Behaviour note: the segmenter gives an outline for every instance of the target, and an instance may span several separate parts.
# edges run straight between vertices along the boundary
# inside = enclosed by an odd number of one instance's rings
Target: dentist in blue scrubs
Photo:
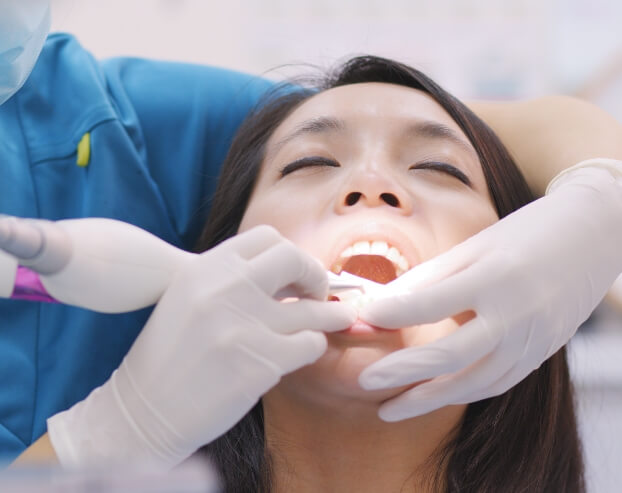
[[[405,419],[451,403],[472,402],[496,395],[516,384],[571,338],[622,269],[622,227],[621,167],[615,159],[587,159],[598,155],[621,160],[622,131],[616,121],[582,102],[554,98],[535,103],[471,106],[509,145],[537,194],[556,173],[550,193],[447,253],[436,267],[423,265],[399,279],[413,294],[370,304],[360,316],[380,326],[393,327],[430,322],[473,308],[477,322],[432,346],[406,349],[385,358],[364,371],[359,381],[364,388],[383,388],[433,379],[383,405],[379,416],[385,420]],[[175,245],[190,250],[204,223],[221,162],[240,122],[271,84],[255,77],[217,68],[126,58],[97,61],[70,34],[47,35],[50,22],[48,1],[0,0],[0,213],[53,220],[77,217],[111,217],[137,225]],[[234,424],[281,375],[318,358],[324,350],[319,332],[308,331],[295,348],[284,345],[268,357],[296,356],[278,367],[280,372],[235,394],[224,384],[191,387],[217,371],[208,365],[183,368],[196,347],[196,328],[176,322],[174,310],[188,296],[186,285],[209,282],[209,276],[231,253],[248,252],[262,244],[283,246],[277,232],[262,230],[250,239],[223,245],[180,285],[172,286],[153,312],[149,309],[121,315],[106,315],[66,306],[0,299],[0,459],[35,459],[37,454],[52,456],[66,466],[98,465],[107,461],[136,459],[170,468]],[[321,306],[296,329],[347,326],[349,314]],[[170,387],[145,384],[141,379],[161,362],[176,370]],[[121,364],[128,351],[135,367],[131,377]],[[588,144],[567,137],[589,131]],[[521,287],[521,310],[517,310],[513,286]],[[258,374],[257,363],[244,362],[248,375]],[[299,262],[309,262],[300,252],[289,252]],[[238,399],[245,391],[251,400]],[[246,306],[261,303],[250,298]]]
[[[206,200],[212,193],[229,144],[240,122],[271,83],[251,76],[216,68],[124,58],[98,62],[69,34],[53,34],[46,38],[50,23],[49,4],[44,0],[0,0],[0,214],[53,220],[80,217],[109,217],[132,223],[181,248],[191,249],[205,222],[208,210]],[[121,315],[108,315],[60,305],[0,300],[0,460],[11,461],[41,436],[46,444],[48,427],[60,461],[66,465],[105,463],[113,447],[115,459],[154,463],[168,467],[183,460],[210,437],[214,424],[204,419],[209,412],[214,420],[218,404],[221,410],[218,429],[231,427],[237,418],[230,402],[235,400],[240,418],[247,403],[239,404],[241,392],[257,399],[284,373],[320,358],[327,346],[324,335],[305,329],[345,329],[354,321],[351,310],[315,305],[308,300],[300,314],[261,310],[270,298],[241,296],[249,280],[236,271],[227,276],[237,295],[231,304],[256,307],[256,326],[248,320],[235,324],[243,340],[271,325],[261,318],[269,316],[291,321],[295,337],[272,333],[247,347],[244,355],[218,347],[204,347],[205,336],[195,322],[163,308],[150,319],[152,308]],[[272,272],[279,257],[303,268],[304,280],[282,271],[284,283],[297,282],[320,299],[325,272],[314,259],[296,250],[273,230],[259,228],[194,261],[194,279],[182,278],[167,295],[169,306],[189,307],[195,278],[205,290],[210,285],[213,299],[224,296],[219,287],[217,269],[228,262],[279,249],[282,253],[261,267]],[[224,356],[237,361],[246,373],[256,375],[252,384],[242,382],[238,394],[231,394],[232,384],[224,379],[219,391],[205,392],[202,373],[221,374],[205,368]],[[151,394],[145,380],[162,367],[178,392],[181,381],[193,379],[200,386],[171,394],[161,378]],[[127,419],[131,398],[116,402],[131,379],[145,400],[141,415]],[[148,319],[150,324],[134,353],[132,371],[114,373]],[[191,400],[212,402],[195,414],[196,424],[178,409]],[[229,327],[232,314],[221,304],[209,314],[222,326]],[[72,416],[58,413],[82,401],[87,411],[74,408]],[[150,409],[157,408],[159,422],[146,426]],[[109,380],[108,392],[89,393]],[[179,427],[191,425],[187,436],[179,437]],[[188,349],[171,353],[181,339]],[[190,365],[192,349],[203,350]],[[174,404],[168,416],[162,408],[170,403]],[[260,352],[263,358],[251,358],[253,351]],[[175,428],[170,437],[160,432]],[[54,425],[45,422],[56,414]],[[218,355],[204,354],[217,349]]]

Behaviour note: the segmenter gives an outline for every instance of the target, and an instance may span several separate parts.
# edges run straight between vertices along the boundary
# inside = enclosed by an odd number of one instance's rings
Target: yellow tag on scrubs
[[[86,132],[83,136],[78,144],[77,149],[77,165],[81,167],[85,167],[89,164],[90,156],[90,133]]]

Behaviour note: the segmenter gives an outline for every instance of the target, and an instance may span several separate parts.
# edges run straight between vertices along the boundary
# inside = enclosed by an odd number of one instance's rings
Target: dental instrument
[[[357,289],[364,293],[365,291],[363,283],[351,278],[356,276],[349,275],[350,279],[346,279],[335,273],[331,271],[328,271],[329,287],[329,294],[335,294],[344,291],[348,290]]]
[[[107,313],[118,313],[136,310],[156,303],[170,282],[174,273],[195,254],[176,248],[144,230],[123,222],[102,218],[90,218],[55,221],[23,219],[0,214],[0,297],[37,301],[58,302]],[[365,293],[363,285],[370,282],[346,272],[339,275],[329,271],[329,295],[355,290]],[[297,297],[299,293],[292,287],[287,287],[276,293],[275,298]]]

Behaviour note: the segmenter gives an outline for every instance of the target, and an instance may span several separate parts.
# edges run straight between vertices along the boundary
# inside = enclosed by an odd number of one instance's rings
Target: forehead
[[[418,121],[432,121],[440,123],[452,129],[467,140],[460,128],[443,108],[431,97],[422,91],[408,87],[384,83],[361,83],[337,87],[322,92],[310,98],[301,105],[280,124],[270,140],[274,142],[279,140],[304,122],[320,117],[335,117],[346,122],[355,129],[357,125],[364,127],[376,124],[382,124],[382,128],[389,130],[393,127],[397,128]]]

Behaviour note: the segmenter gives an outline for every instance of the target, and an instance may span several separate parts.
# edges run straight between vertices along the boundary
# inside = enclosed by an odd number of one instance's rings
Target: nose
[[[344,213],[357,209],[366,207],[371,208],[384,207],[391,211],[403,214],[410,214],[412,210],[412,202],[409,194],[399,183],[397,179],[379,171],[365,170],[364,172],[356,174],[342,188],[337,205],[338,212]]]

